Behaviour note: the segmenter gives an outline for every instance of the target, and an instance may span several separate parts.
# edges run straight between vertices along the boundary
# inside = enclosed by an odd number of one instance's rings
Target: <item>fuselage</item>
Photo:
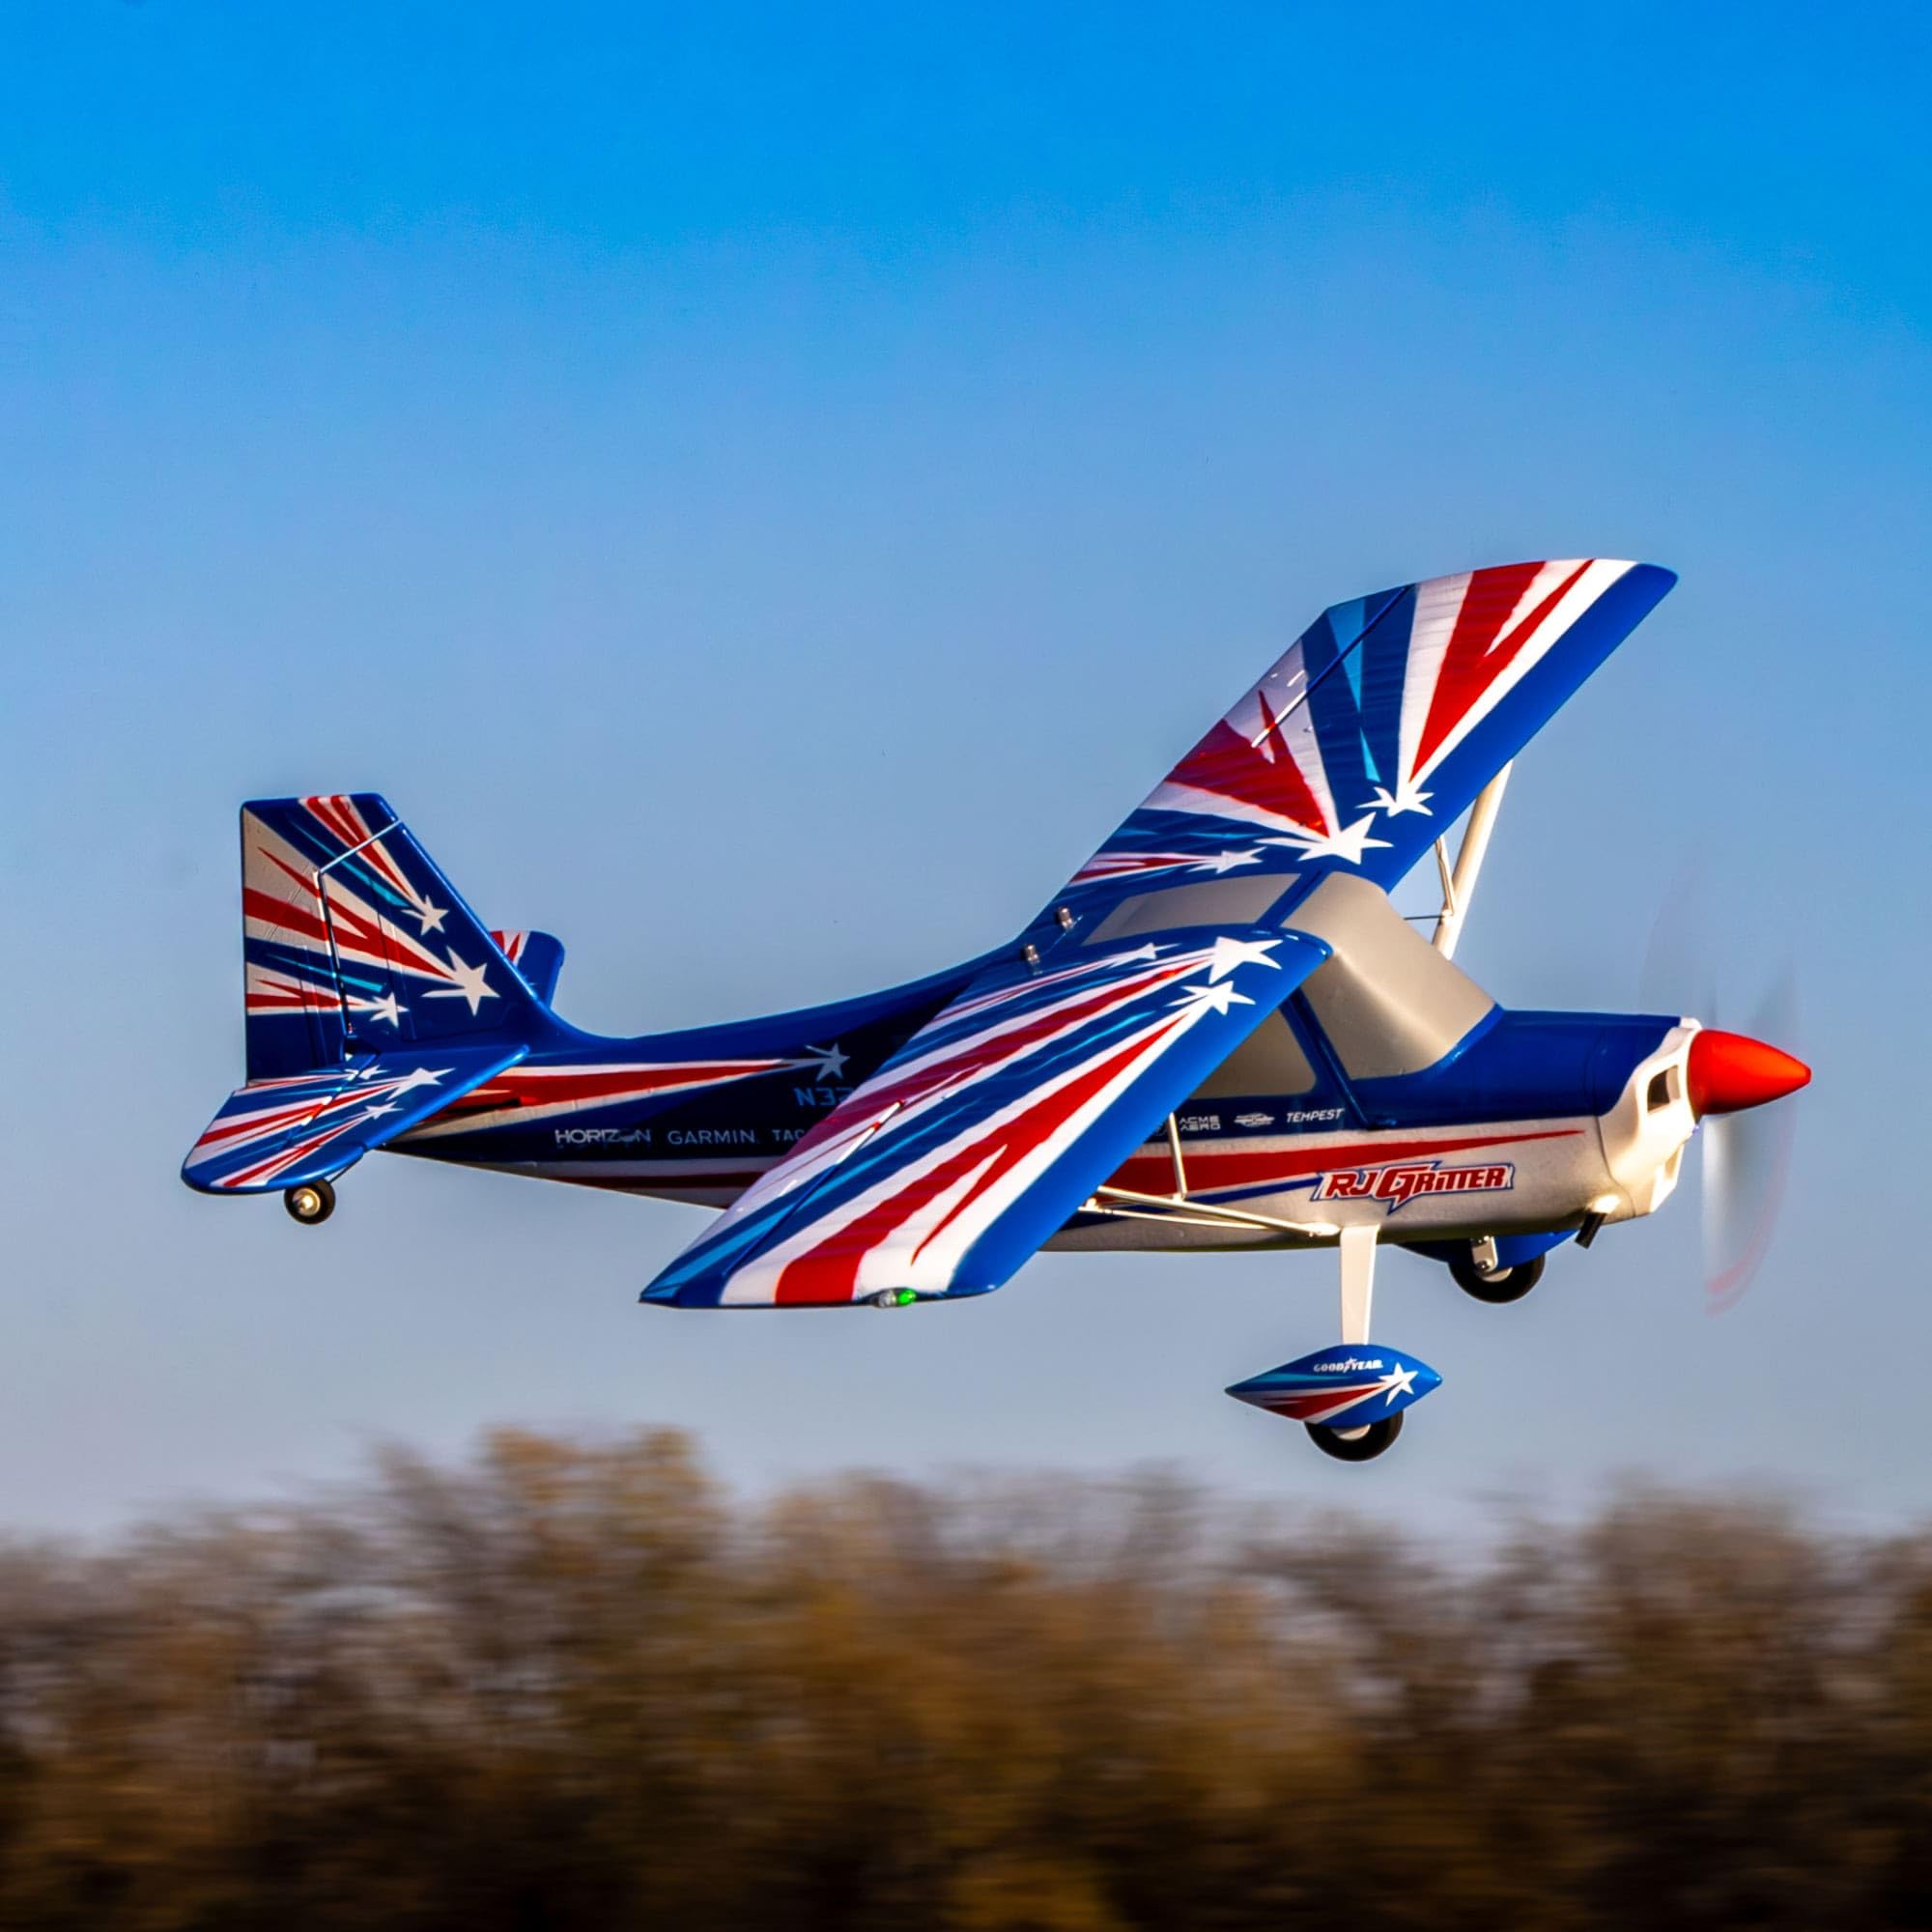
[[[1491,1009],[1431,1067],[1391,1077],[1350,1078],[1305,998],[1297,994],[1176,1114],[1172,1130],[1150,1142],[1052,1242],[1057,1247],[1110,1250],[1243,1247],[1332,1239],[1340,1226],[1374,1219],[1396,1243],[1572,1230],[1593,1211],[1611,1221],[1652,1211],[1674,1186],[1681,1149],[1693,1128],[1681,1067],[1693,1027],[1671,1017]],[[552,1179],[723,1208],[784,1155],[983,967],[981,960],[870,997],[719,1027],[612,1039],[559,1030],[528,1058],[393,1143],[394,1151]],[[1216,1207],[1254,1217],[1247,1225],[1214,1217]]]

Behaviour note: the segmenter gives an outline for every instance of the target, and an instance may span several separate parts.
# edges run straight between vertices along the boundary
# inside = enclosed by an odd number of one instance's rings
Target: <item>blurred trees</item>
[[[0,1926],[210,1932],[241,1928],[720,1928],[1112,1932],[1112,1928],[1907,1927],[1932,1924],[1932,1541],[1833,1542],[1770,1505],[1635,1492],[1583,1524],[1518,1523],[1479,1557],[1460,1561],[1350,1517],[1234,1520],[1176,1485],[1025,1484],[935,1491],[854,1478],[753,1509],[718,1494],[676,1435],[592,1445],[506,1433],[453,1470],[396,1455],[355,1494],[297,1510],[170,1523],[96,1552],[26,1545],[0,1551]]]

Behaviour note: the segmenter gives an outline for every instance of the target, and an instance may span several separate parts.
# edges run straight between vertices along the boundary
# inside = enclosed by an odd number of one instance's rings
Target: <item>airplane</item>
[[[1392,1244],[1438,1262],[1477,1300],[1509,1303],[1535,1286],[1551,1249],[1655,1211],[1673,1191],[1692,1134],[1805,1086],[1810,1069],[1779,1047],[1678,1015],[1520,1010],[1499,1006],[1454,960],[1514,758],[1676,582],[1657,566],[1590,557],[1488,567],[1402,585],[1324,611],[1020,930],[971,961],[884,992],[767,1017],[618,1039],[580,1032],[554,1010],[563,946],[548,933],[485,927],[380,794],[254,800],[241,809],[246,1075],[185,1157],[184,1180],[213,1196],[277,1192],[299,1224],[327,1221],[342,1173],[371,1149],[723,1208],[640,1293],[644,1303],[675,1308],[897,1307],[972,1298],[1002,1286],[1037,1251],[1322,1249],[1337,1255],[1340,1341],[1232,1386],[1228,1394],[1293,1421],[1331,1458],[1360,1463],[1385,1452],[1438,1373],[1370,1335],[1377,1260]],[[1389,893],[1433,851],[1442,898],[1427,937]]]

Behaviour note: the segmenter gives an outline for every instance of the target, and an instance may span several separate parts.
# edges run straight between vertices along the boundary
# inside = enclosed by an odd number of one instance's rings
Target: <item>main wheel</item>
[[[1450,1271],[1457,1284],[1473,1298],[1493,1305],[1510,1304],[1526,1295],[1537,1284],[1545,1268],[1545,1257],[1540,1255],[1520,1263],[1489,1270],[1480,1269],[1471,1259],[1459,1259],[1449,1263]]]
[[[318,1225],[328,1218],[334,1208],[336,1199],[334,1189],[327,1179],[319,1179],[290,1188],[284,1194],[285,1208],[296,1221],[306,1226]]]
[[[1342,1430],[1311,1423],[1305,1425],[1309,1436],[1323,1453],[1337,1460],[1352,1463],[1366,1462],[1378,1456],[1391,1446],[1401,1432],[1404,1418],[1401,1411],[1359,1428]]]

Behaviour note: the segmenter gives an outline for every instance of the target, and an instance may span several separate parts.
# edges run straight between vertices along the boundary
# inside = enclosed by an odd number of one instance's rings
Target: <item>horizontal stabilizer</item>
[[[367,1151],[394,1138],[527,1055],[526,1045],[497,1043],[486,1046],[419,1045],[399,1047],[355,1065],[339,1065],[316,1072],[251,1082],[233,1093],[189,1152],[182,1178],[197,1190],[217,1193],[281,1190],[339,1174]]]

